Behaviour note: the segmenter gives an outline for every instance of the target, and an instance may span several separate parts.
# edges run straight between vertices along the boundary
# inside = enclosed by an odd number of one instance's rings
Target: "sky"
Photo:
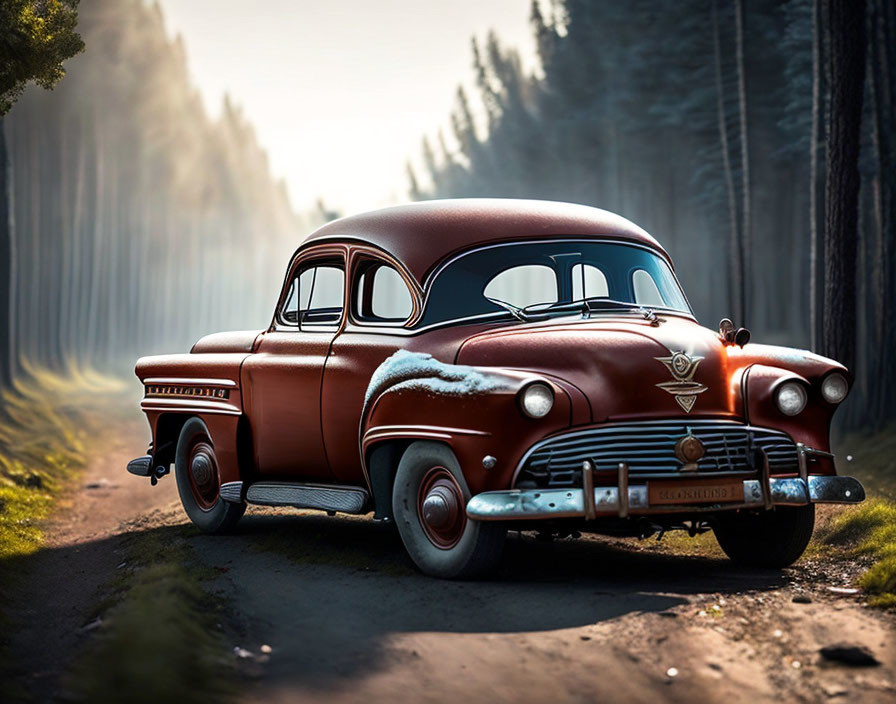
[[[530,0],[204,0],[160,0],[169,34],[184,37],[190,70],[211,115],[218,115],[225,92],[242,106],[269,155],[274,176],[285,179],[295,210],[302,211],[322,197],[328,208],[346,214],[407,201],[406,160],[419,160],[421,139],[448,127],[457,84],[473,85],[471,37],[483,38],[493,28],[504,44],[519,49],[525,67],[535,66],[534,43],[528,22]]]

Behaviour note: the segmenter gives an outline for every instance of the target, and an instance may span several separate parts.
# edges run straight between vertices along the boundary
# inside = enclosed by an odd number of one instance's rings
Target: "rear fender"
[[[240,457],[238,431],[242,414],[242,401],[239,375],[241,364],[247,355],[239,353],[209,354],[192,354],[145,357],[138,360],[135,373],[144,385],[144,395],[140,407],[146,415],[152,432],[154,464],[168,467],[174,460],[174,452],[180,430],[189,417],[199,417],[204,421],[209,431],[215,451],[222,483],[240,480]]]

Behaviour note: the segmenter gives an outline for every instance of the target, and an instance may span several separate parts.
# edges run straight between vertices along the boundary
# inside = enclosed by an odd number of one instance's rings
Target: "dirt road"
[[[218,575],[204,584],[226,607],[228,650],[220,654],[238,668],[236,697],[246,702],[355,701],[583,702],[594,701],[893,701],[896,691],[896,618],[862,606],[860,597],[835,595],[828,587],[847,586],[855,569],[816,558],[780,573],[737,570],[718,557],[673,555],[652,544],[590,539],[549,543],[512,535],[498,578],[485,582],[444,582],[421,577],[406,557],[394,530],[370,520],[250,509],[236,535],[216,538],[188,532],[192,558]],[[113,581],[131,577],[122,563],[127,541],[138,535],[162,534],[185,522],[170,476],[156,487],[126,474],[123,467],[139,442],[114,447],[94,462],[49,527],[47,548],[20,561],[14,608],[16,630],[10,650],[18,671],[17,684],[43,702],[61,694],[61,674],[96,634]],[[868,648],[882,664],[860,668],[830,663],[818,655],[821,647],[844,641]]]

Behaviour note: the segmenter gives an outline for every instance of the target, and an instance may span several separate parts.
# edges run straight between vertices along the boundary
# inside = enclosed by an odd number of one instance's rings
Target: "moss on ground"
[[[49,515],[55,496],[75,478],[85,462],[85,441],[101,428],[111,404],[123,403],[126,397],[124,384],[98,375],[71,372],[64,376],[33,370],[12,389],[4,390],[0,396],[0,574],[7,559],[34,552],[40,546],[43,536],[40,524]]]
[[[30,369],[13,387],[0,392],[0,589],[8,588],[19,575],[17,559],[37,551],[44,540],[42,524],[49,516],[60,494],[77,479],[86,462],[86,447],[105,425],[111,408],[113,412],[130,400],[125,385],[118,381],[94,373],[71,370],[62,375]],[[28,701],[28,694],[8,673],[12,661],[7,651],[9,634],[14,625],[8,614],[0,612],[0,679],[4,680],[3,695],[6,699]]]
[[[875,562],[859,579],[859,584],[870,595],[869,602],[873,606],[896,607],[896,502],[881,498],[871,498],[862,504],[848,508],[838,515],[819,537],[821,542],[830,546],[838,546],[850,555],[864,555],[872,558]]]
[[[213,570],[197,567],[186,542],[187,528],[174,527],[133,536],[127,558],[128,568],[113,586],[115,590],[99,620],[100,625],[69,673],[66,684],[73,698],[100,704],[125,701],[137,704],[170,701],[185,702],[226,702],[233,697],[236,677],[231,656],[219,625],[227,605],[206,593],[201,583],[216,576]]]

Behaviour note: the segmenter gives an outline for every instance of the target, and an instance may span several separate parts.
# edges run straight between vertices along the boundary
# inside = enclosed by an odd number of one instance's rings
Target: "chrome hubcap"
[[[425,474],[418,493],[418,513],[423,530],[433,545],[441,549],[449,549],[456,545],[463,533],[466,523],[463,494],[457,482],[449,471],[443,467],[434,467]]]
[[[453,492],[446,487],[440,485],[432,489],[423,502],[423,517],[427,524],[433,528],[438,529],[450,525],[457,513],[457,502]]]
[[[201,452],[195,455],[192,460],[191,469],[195,482],[200,486],[205,486],[210,482],[212,474],[211,460],[205,453]]]
[[[189,476],[193,495],[201,509],[208,510],[214,506],[218,497],[219,482],[214,451],[211,445],[205,441],[200,441],[194,445],[191,451],[189,462]]]

